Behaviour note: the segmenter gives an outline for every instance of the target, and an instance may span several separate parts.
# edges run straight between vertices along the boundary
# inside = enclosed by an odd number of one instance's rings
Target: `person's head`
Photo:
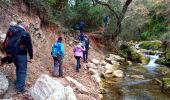
[[[78,44],[78,45],[82,46],[83,45],[80,41]]]
[[[60,42],[62,42],[62,37],[59,37],[57,41]]]
[[[19,25],[23,23],[23,20],[19,18],[18,20],[17,18],[17,24]]]

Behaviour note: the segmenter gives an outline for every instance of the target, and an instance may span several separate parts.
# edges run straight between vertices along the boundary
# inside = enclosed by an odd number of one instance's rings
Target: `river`
[[[146,73],[140,74],[136,74],[136,72],[132,69],[138,66],[140,66],[140,64],[135,64],[128,66],[130,65],[125,64],[121,65],[121,67],[124,72],[124,77],[122,78],[118,78],[104,79],[102,83],[104,88],[103,93],[103,100],[170,100],[170,95],[164,94],[161,90],[161,86],[153,79],[162,77],[161,75],[153,71],[160,65],[156,64],[155,65],[155,60],[159,58],[159,55],[145,55],[150,58],[150,61],[148,65],[143,65],[146,67],[147,71]],[[131,75],[136,75],[141,76],[138,78],[132,78]],[[143,79],[142,77],[143,75]]]

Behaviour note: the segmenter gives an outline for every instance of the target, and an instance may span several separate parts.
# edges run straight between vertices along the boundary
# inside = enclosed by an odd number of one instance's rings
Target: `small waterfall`
[[[157,64],[154,62],[158,59],[159,59],[160,54],[150,55],[145,54],[145,56],[150,58],[150,62],[146,65],[145,65],[149,71],[154,71],[157,66],[158,68],[159,64]]]

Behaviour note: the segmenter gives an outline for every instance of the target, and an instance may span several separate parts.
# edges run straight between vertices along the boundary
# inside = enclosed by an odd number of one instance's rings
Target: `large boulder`
[[[150,60],[146,57],[144,55],[141,51],[136,49],[135,47],[128,45],[122,45],[121,50],[124,56],[131,60],[136,62],[139,63],[147,64],[149,61]]]
[[[53,79],[47,75],[41,75],[41,76],[31,88],[29,92],[29,93],[33,98],[35,100],[77,100],[73,91],[71,88],[72,87],[65,87],[57,81]]]
[[[0,97],[1,99],[6,92],[8,88],[8,86],[9,84],[7,79],[5,75],[1,72],[0,73]]]

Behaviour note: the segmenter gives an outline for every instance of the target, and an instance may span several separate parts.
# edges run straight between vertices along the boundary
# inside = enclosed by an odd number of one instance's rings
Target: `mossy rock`
[[[127,46],[122,49],[121,50],[122,52],[125,56],[133,61],[141,63],[146,64],[149,62],[149,59],[145,57],[144,56],[143,54],[134,48],[129,46]]]
[[[157,67],[155,71],[158,73],[165,75],[166,75],[170,74],[170,69],[167,67]]]
[[[156,60],[155,63],[160,64],[165,64],[165,58],[160,58]]]
[[[165,56],[165,65],[170,65],[170,49],[169,47],[166,51]]]
[[[164,48],[161,41],[145,41],[141,43],[140,46],[142,49],[152,50],[156,50],[163,51],[163,47]]]
[[[168,88],[170,87],[170,78],[163,78],[164,84],[165,87]]]
[[[141,66],[137,66],[132,69],[132,71],[136,74],[143,74],[147,72],[147,70],[144,66],[140,65]]]

